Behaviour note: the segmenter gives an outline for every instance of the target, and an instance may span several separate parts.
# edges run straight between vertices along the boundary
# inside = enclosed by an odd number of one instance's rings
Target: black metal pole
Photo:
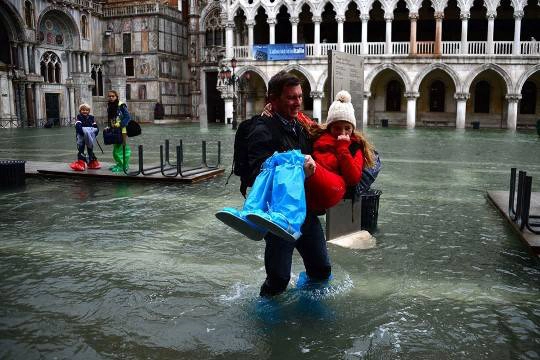
[[[233,114],[232,125],[232,129],[235,130],[237,129],[237,109],[236,90],[236,83],[235,70],[235,66],[233,66],[233,73],[232,77],[233,87]]]

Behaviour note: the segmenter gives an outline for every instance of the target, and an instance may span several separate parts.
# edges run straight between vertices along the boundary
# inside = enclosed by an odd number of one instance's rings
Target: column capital
[[[272,25],[276,25],[277,21],[275,18],[268,18],[267,20],[267,24]]]
[[[460,15],[460,19],[463,20],[468,20],[470,17],[470,12],[461,12]]]
[[[507,102],[518,102],[522,97],[522,95],[520,94],[508,94],[504,97],[509,101]]]
[[[248,20],[245,22],[246,26],[250,27],[254,27],[255,23],[255,20]]]
[[[434,19],[437,20],[442,20],[444,17],[444,13],[442,12],[435,12],[434,15]]]
[[[513,15],[514,19],[522,19],[524,16],[524,11],[522,10],[516,10]]]
[[[362,14],[361,13],[360,18],[362,22],[365,21],[369,21],[370,17],[369,14]]]
[[[394,17],[393,13],[385,13],[384,18],[384,19],[386,22],[391,21],[395,18]]]
[[[407,98],[407,100],[415,100],[419,97],[419,93],[417,92],[405,92],[403,96]]]
[[[470,95],[470,93],[462,92],[458,93],[456,93],[454,94],[454,98],[459,101],[465,101],[469,99]]]
[[[313,99],[322,99],[324,96],[324,92],[320,91],[312,91],[311,90],[310,95]]]
[[[320,16],[313,16],[312,19],[313,23],[321,23],[322,21],[322,17]]]
[[[335,19],[338,24],[341,23],[343,23],[345,20],[345,16],[343,15],[336,15]]]
[[[488,11],[486,14],[486,18],[489,20],[494,20],[496,18],[496,14],[497,15],[495,11]]]
[[[227,21],[224,23],[224,27],[228,29],[232,29],[236,26],[235,25],[233,21]]]
[[[412,21],[416,21],[419,17],[419,14],[417,13],[410,13],[409,15],[409,19]]]
[[[363,94],[363,98],[366,100],[370,98],[372,94],[370,94],[372,93],[368,91],[364,91]]]
[[[289,20],[291,24],[298,24],[299,22],[299,18],[297,17],[291,17]]]

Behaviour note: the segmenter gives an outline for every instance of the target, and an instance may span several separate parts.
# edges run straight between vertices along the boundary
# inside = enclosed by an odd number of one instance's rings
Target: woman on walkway
[[[122,144],[113,144],[113,158],[116,164],[109,168],[112,172],[117,173],[128,169],[131,154],[131,150],[127,142],[127,132],[126,127],[131,119],[126,104],[119,101],[118,93],[114,90],[109,90],[107,95],[108,99],[107,114],[109,127],[114,128],[120,128],[122,136]],[[125,147],[125,158],[124,156],[123,147]]]

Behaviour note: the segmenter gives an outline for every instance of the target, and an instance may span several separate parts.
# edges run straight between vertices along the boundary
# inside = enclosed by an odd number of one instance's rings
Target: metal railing
[[[518,178],[517,195],[516,192],[516,168],[511,168],[508,208],[508,215],[511,220],[514,221],[521,231],[526,229],[535,234],[540,234],[540,222],[533,222],[537,219],[540,219],[540,215],[530,214],[530,207],[532,187],[532,177],[526,175],[526,172],[520,170],[518,174]]]
[[[103,9],[103,13],[104,17],[118,17],[138,15],[160,14],[174,18],[182,21],[182,16],[180,11],[174,8],[169,7],[169,6],[157,3],[145,3],[143,4],[131,5],[125,6],[107,7]]]
[[[468,41],[466,44],[467,54],[462,54],[462,43],[459,41],[441,41],[441,55],[452,56],[484,56],[488,55],[497,56],[501,56],[512,55],[514,46],[513,41],[494,41],[492,44],[492,54],[488,54],[488,41]],[[391,42],[392,53],[388,55],[385,42],[367,42],[367,54],[362,54],[362,42],[353,42],[349,43],[345,42],[343,45],[344,52],[356,55],[381,56],[398,56],[409,55],[411,52],[410,42]],[[329,49],[337,50],[339,44],[335,43],[322,43],[318,45],[320,50],[316,56],[316,44],[305,44],[306,58],[321,57],[326,57]],[[536,41],[525,41],[520,43],[520,56],[533,56],[540,57],[540,42]],[[433,55],[435,51],[435,41],[420,41],[416,43],[416,54],[421,55]],[[249,56],[249,46],[243,45],[234,47],[234,56],[238,59],[247,59]]]

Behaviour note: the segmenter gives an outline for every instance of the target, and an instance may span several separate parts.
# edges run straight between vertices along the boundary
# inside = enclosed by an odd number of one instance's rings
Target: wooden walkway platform
[[[68,163],[47,162],[35,161],[27,161],[25,165],[26,176],[38,176],[67,177],[97,179],[106,179],[116,181],[142,181],[165,182],[195,183],[216,177],[224,173],[224,168],[194,167],[186,167],[182,168],[182,172],[183,176],[170,177],[162,175],[158,167],[155,174],[130,176],[123,173],[113,173],[108,168],[114,164],[102,162],[102,168],[98,170],[88,170],[81,172],[75,171],[70,168]],[[130,171],[138,170],[138,166],[135,164],[130,167]],[[147,167],[155,167],[160,165],[156,164]],[[170,170],[165,173],[174,172]]]
[[[519,235],[521,239],[530,249],[533,253],[540,257],[540,235],[533,234],[525,228],[522,232],[518,225],[513,221],[512,221],[508,215],[509,191],[488,191],[487,194],[488,198],[505,218]],[[531,195],[530,214],[534,214],[536,215],[540,214],[540,192],[532,192]]]

